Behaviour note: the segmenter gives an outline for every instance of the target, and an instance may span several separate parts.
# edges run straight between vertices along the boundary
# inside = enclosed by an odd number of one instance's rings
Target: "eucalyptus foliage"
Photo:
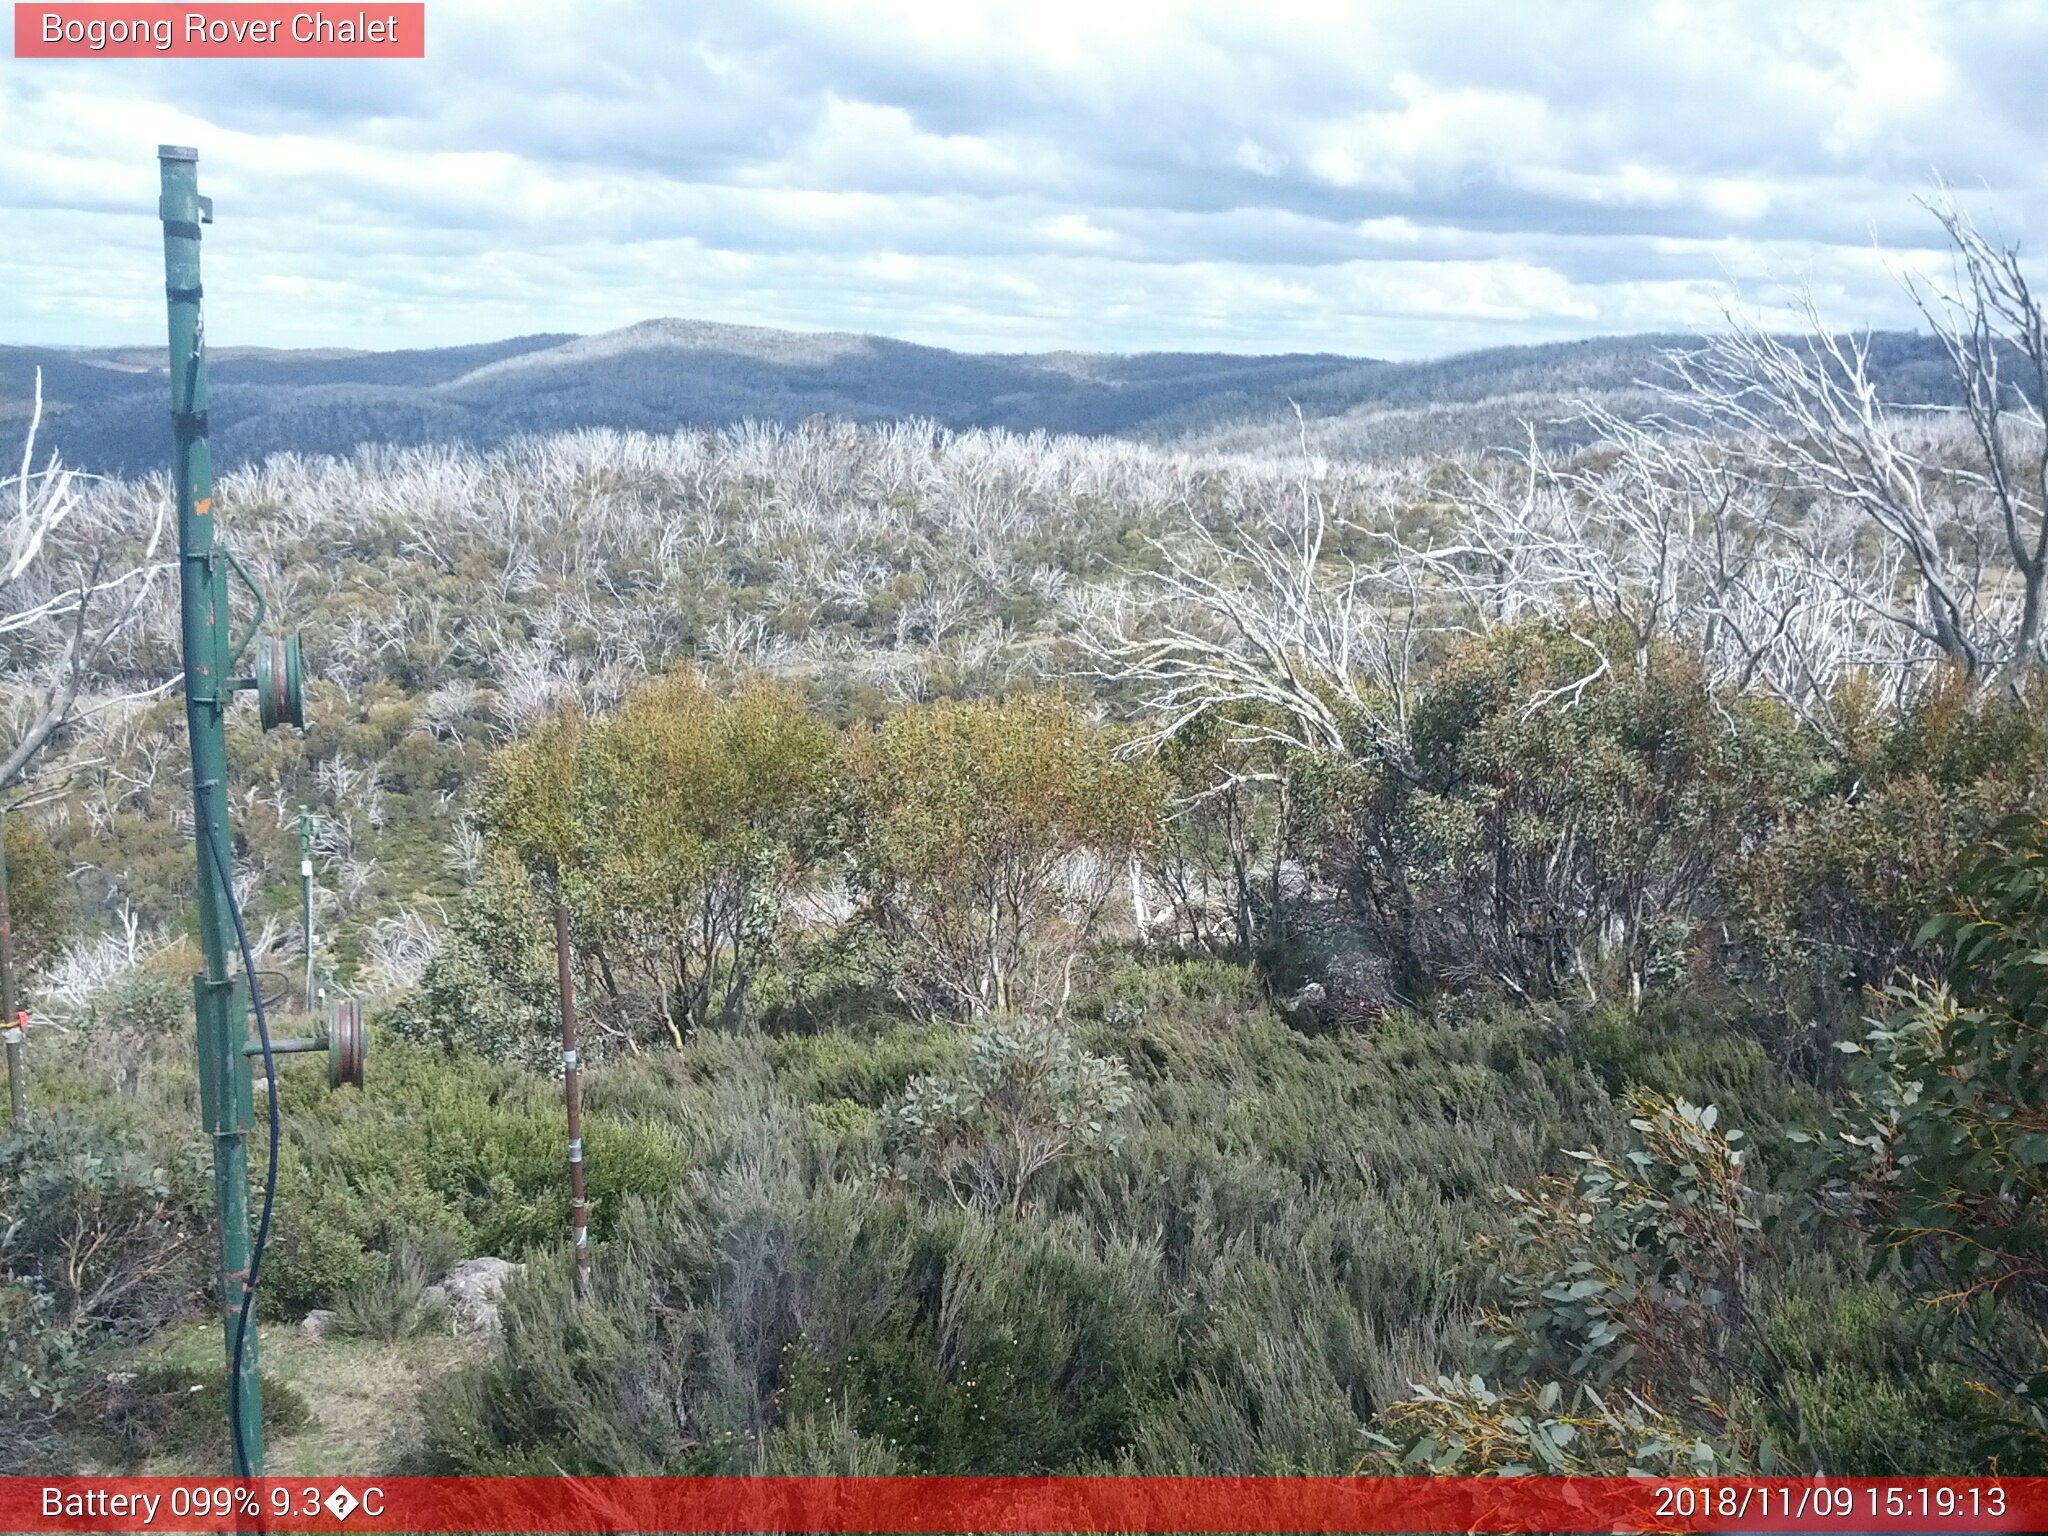
[[[1909,980],[1887,989],[1888,1010],[1862,1040],[1842,1047],[1865,1063],[1855,1094],[1817,1146],[1824,1192],[1837,1210],[1870,1231],[1934,1311],[1950,1319],[1987,1392],[2004,1406],[2002,1450],[2008,1461],[2038,1464],[2048,1457],[2048,820],[2032,816],[2013,822],[1963,883],[1954,910],[1930,920],[1922,935],[1948,955],[1947,975],[1937,980]]]
[[[912,1173],[933,1179],[963,1206],[1018,1213],[1038,1183],[1061,1164],[1095,1153],[1114,1151],[1122,1143],[1124,1128],[1119,1122],[1134,1098],[1126,1065],[1083,1051],[1068,1033],[1044,1021],[1001,1018],[988,1021],[970,1038],[958,1073],[923,1075],[913,1080],[891,1117]]]

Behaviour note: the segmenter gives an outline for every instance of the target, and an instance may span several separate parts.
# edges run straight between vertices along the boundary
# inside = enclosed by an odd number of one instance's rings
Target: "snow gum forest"
[[[1145,439],[838,417],[251,455],[220,479],[215,514],[306,649],[308,729],[264,734],[248,706],[231,717],[236,886],[276,1030],[307,1033],[299,807],[312,810],[316,985],[365,1004],[372,1040],[365,1088],[330,1092],[320,1058],[281,1061],[276,1218],[259,1290],[272,1472],[723,1473],[2048,1472],[2048,441],[2048,324],[2018,256],[1944,210],[1954,280],[1921,292],[1925,389],[1901,393],[1868,339],[1736,326],[1649,352],[1629,389],[1513,388],[1443,445],[1311,408]],[[225,1454],[208,1177],[193,1068],[194,865],[168,492],[161,473],[74,471],[47,450],[64,425],[38,398],[7,418],[27,442],[1,502],[4,827],[30,1114],[0,1149],[0,1470],[213,1470]],[[573,1294],[554,934],[565,914],[580,1025],[594,1284]],[[485,1259],[492,1294],[438,1281]]]

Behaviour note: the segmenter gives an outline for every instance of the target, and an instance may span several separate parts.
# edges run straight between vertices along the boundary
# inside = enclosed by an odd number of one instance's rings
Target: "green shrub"
[[[961,1205],[1017,1213],[1044,1178],[1072,1160],[1115,1149],[1123,1139],[1120,1120],[1133,1098],[1128,1069],[1120,1062],[1088,1054],[1064,1030],[1043,1021],[999,1019],[984,1024],[968,1041],[964,1061],[955,1073],[914,1078],[889,1117],[906,1172],[944,1188]]]
[[[1488,1352],[1496,1371],[1513,1380],[1583,1378],[1603,1388],[1623,1375],[1654,1389],[1681,1390],[1727,1358],[1731,1333],[1744,1317],[1746,1276],[1761,1230],[1759,1199],[1751,1184],[1741,1130],[1720,1127],[1717,1108],[1639,1093],[1631,1102],[1635,1146],[1618,1159],[1587,1150],[1568,1153],[1581,1164],[1576,1177],[1549,1179],[1529,1190],[1506,1189],[1514,1214],[1512,1235],[1503,1241],[1505,1313],[1495,1315]]]
[[[103,1027],[127,1036],[174,1039],[180,1046],[189,1046],[188,1027],[193,1007],[190,980],[170,974],[168,968],[160,965],[141,967],[123,977],[92,1001],[86,1028]]]
[[[601,1267],[592,1303],[569,1302],[559,1268],[508,1291],[504,1357],[440,1389],[429,1413],[432,1456],[446,1470],[492,1473],[537,1466],[592,1473],[740,1471],[794,1453],[928,1473],[1079,1470],[1106,1465],[1168,1381],[1167,1337],[1138,1254],[1097,1247],[1077,1231],[1039,1230],[833,1183],[809,1186],[789,1157],[761,1145],[682,1203],[634,1214]]]
[[[1497,986],[1539,997],[1596,990],[1613,979],[1634,990],[1681,980],[1698,957],[1701,923],[1721,910],[1733,867],[1808,791],[1821,772],[1814,747],[1782,712],[1755,700],[1722,698],[1709,685],[1696,659],[1674,647],[1654,647],[1645,666],[1597,669],[1584,646],[1561,624],[1543,621],[1502,627],[1452,653],[1431,675],[1410,713],[1405,761],[1369,772],[1322,813],[1333,838],[1330,867],[1370,940],[1394,955],[1410,994],[1436,986]],[[1629,647],[1610,635],[1616,655]]]
[[[90,1392],[95,1358],[105,1347],[144,1336],[196,1306],[206,1282],[195,1170],[156,1158],[137,1135],[43,1107],[29,1131],[0,1135],[0,1418],[8,1427],[0,1445],[0,1470],[45,1470],[64,1461],[65,1427],[82,1412],[77,1398]]]
[[[875,1113],[866,1106],[849,1099],[841,1098],[807,1105],[806,1110],[813,1123],[836,1140],[848,1140],[865,1136],[875,1125]]]
[[[914,1078],[944,1070],[958,1062],[961,1037],[951,1029],[898,1025],[870,1039],[840,1034],[778,1036],[768,1044],[768,1058],[784,1088],[800,1101],[812,1103],[846,1100],[877,1109],[903,1092]]]
[[[1140,1411],[1166,1390],[1167,1333],[1152,1307],[1150,1279],[1132,1254],[1096,1250],[1067,1232],[910,1214],[898,1206],[896,1232],[885,1217],[866,1255],[882,1295],[896,1299],[887,1316],[838,1340],[809,1330],[792,1347],[781,1387],[781,1411],[795,1421],[816,1420],[843,1403],[863,1435],[895,1449],[909,1465],[929,1474],[1019,1473],[1104,1466],[1127,1444]],[[857,1284],[857,1272],[834,1277],[838,1285]]]
[[[56,954],[76,923],[76,903],[65,860],[40,826],[19,814],[0,816],[0,829],[4,829],[4,854],[13,961],[20,976],[33,974]]]
[[[1525,1382],[1497,1389],[1481,1377],[1444,1377],[1392,1408],[1384,1421],[1393,1434],[1369,1433],[1367,1459],[1380,1472],[1411,1475],[1542,1475],[1700,1477],[1748,1470],[1740,1453],[1727,1443],[1702,1438],[1649,1399],[1623,1389],[1603,1393],[1587,1383]]]
[[[187,1116],[189,1094],[176,1079],[189,1080],[194,1070],[192,952],[174,945],[115,981],[66,1022],[75,1035],[78,1050],[64,1064],[92,1086],[76,1106],[97,1120],[110,1123],[109,1094],[132,1107],[163,1108]],[[48,1080],[49,1057],[39,1050],[36,1057],[45,1070],[31,1074],[31,1084],[40,1091],[53,1091],[57,1085]]]
[[[280,1198],[280,1209],[266,1254],[259,1286],[259,1305],[266,1317],[295,1317],[315,1308],[331,1308],[340,1300],[374,1285],[384,1271],[384,1257],[366,1244],[362,1229],[371,1225],[345,1193],[323,1198],[314,1196],[304,1180],[285,1185],[281,1171],[281,1188],[299,1191],[289,1199]]]
[[[374,1281],[339,1296],[334,1317],[335,1330],[343,1335],[395,1341],[449,1326],[449,1315],[445,1296],[425,1289],[446,1272],[456,1254],[407,1241],[386,1258],[385,1272]]]
[[[1839,703],[1849,736],[1826,776],[1776,834],[1759,845],[1731,885],[1731,910],[1762,957],[1779,970],[1816,972],[1860,985],[1886,983],[1898,967],[1937,965],[1940,957],[1917,937],[1928,914],[1943,909],[1981,847],[2009,817],[2037,798],[2048,771],[2048,689],[2037,677],[2021,698],[2001,689],[1981,696],[1959,674],[1943,673],[1897,711],[1882,708],[1863,687],[1851,687]]]
[[[1761,1238],[1760,1202],[1749,1181],[1741,1131],[1721,1128],[1716,1109],[1639,1094],[1631,1103],[1635,1145],[1620,1158],[1578,1150],[1579,1174],[1503,1191],[1515,1211],[1512,1230],[1500,1239],[1502,1308],[1487,1315],[1478,1352],[1486,1374],[1443,1378],[1388,1409],[1372,1441],[1380,1454],[1437,1471],[1660,1472],[1739,1470],[1752,1459],[1706,1383],[1726,1379],[1735,1331],[1748,1317],[1748,1276]],[[1767,1470],[1779,1462],[1767,1440],[1752,1453]],[[1690,1403],[1684,1412],[1660,1405]]]
[[[521,874],[507,859],[494,857],[466,891],[419,986],[401,998],[386,1022],[396,1038],[545,1072],[558,1068],[561,1036],[555,963],[545,914]]]
[[[445,1111],[422,1129],[429,1186],[465,1218],[481,1250],[497,1256],[521,1257],[567,1239],[568,1230],[566,1133],[558,1107],[510,1109],[500,1106],[467,1103]],[[586,1192],[590,1205],[590,1228],[597,1240],[607,1239],[628,1198],[634,1195],[658,1196],[674,1189],[682,1177],[682,1156],[671,1140],[657,1127],[589,1119],[584,1124]]]
[[[206,1271],[200,1225],[200,1185],[195,1167],[166,1161],[133,1133],[111,1131],[79,1116],[44,1114],[26,1131],[0,1136],[0,1210],[10,1213],[0,1231],[0,1275],[49,1299],[54,1326],[88,1337],[137,1337],[183,1313],[202,1289]]]
[[[307,1084],[289,1083],[286,1122],[292,1131],[280,1167],[280,1213],[263,1284],[265,1305],[279,1315],[328,1306],[384,1282],[389,1260],[410,1242],[438,1255],[490,1255],[521,1259],[568,1240],[566,1124],[558,1085],[470,1055],[379,1042],[372,1088],[363,1096],[330,1095]],[[584,1120],[586,1186],[592,1232],[602,1241],[632,1197],[665,1195],[679,1184],[685,1163],[674,1138],[657,1124],[593,1111]]]
[[[7,1414],[13,1434],[25,1440],[60,1411],[84,1370],[84,1350],[79,1331],[63,1322],[53,1294],[28,1280],[11,1274],[0,1277],[0,1411]]]
[[[1263,1009],[1256,977],[1243,965],[1218,960],[1171,958],[1147,963],[1128,963],[1110,968],[1083,993],[1074,1009],[1078,1016],[1099,1018],[1113,1025],[1129,1025],[1164,1014],[1184,1015],[1191,1009],[1220,1012],[1224,1017],[1235,1011]]]
[[[1846,1271],[1862,1255],[1809,1252],[1793,1260],[1785,1274],[1766,1278],[1756,1308],[1771,1391],[1740,1387],[1731,1412],[1756,1423],[1776,1418],[1804,1466],[1844,1475],[1959,1475],[1980,1464],[1988,1416],[1985,1395],[1971,1386],[1971,1373],[1947,1354],[1927,1325],[1930,1319],[1897,1284]]]
[[[1714,1102],[1728,1114],[1752,1125],[1772,1125],[1810,1118],[1818,1100],[1815,1084],[1787,1071],[1789,1050],[1756,1005],[1739,993],[1723,987],[1698,987],[1685,996],[1649,998],[1638,1008],[1617,1000],[1590,1008],[1558,1024],[1572,1058],[1587,1065],[1614,1099],[1623,1100],[1634,1090]],[[1829,1051],[1821,1062],[1839,1060]]]

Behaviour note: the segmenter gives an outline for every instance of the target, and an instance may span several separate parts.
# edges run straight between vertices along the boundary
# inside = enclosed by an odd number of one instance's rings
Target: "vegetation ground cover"
[[[327,1467],[353,1371],[402,1363],[422,1382],[418,1433],[364,1444],[363,1470],[718,1472],[2032,1471],[2048,1460],[2048,1127],[2042,1081],[2048,544],[2038,397],[1968,387],[1992,352],[1956,350],[1961,416],[1888,415],[1855,350],[1739,332],[1676,362],[1684,415],[1578,414],[1586,447],[1414,464],[1209,453],[897,425],[566,437],[268,462],[223,479],[219,500],[323,664],[304,737],[234,731],[239,883],[265,990],[290,1007],[300,803],[316,810],[322,965],[370,1006],[376,1045],[362,1096],[330,1096],[316,1061],[284,1065],[278,1223],[260,1300],[273,1327],[331,1309],[332,1340],[278,1336],[280,1443]],[[5,830],[34,1010],[30,1129],[0,1143],[0,1386],[12,1466],[210,1463],[189,1409],[210,1243],[187,1029],[190,879],[176,703],[148,693],[174,654],[168,606],[144,589],[94,647],[94,692],[37,751]],[[595,1294],[574,1298],[567,1256],[553,928],[561,912],[583,1021]],[[519,1261],[496,1335],[456,1346],[420,1287],[461,1257]],[[89,485],[78,527],[145,542],[159,485]],[[65,650],[27,625],[12,657],[25,718]],[[1981,300],[2008,269],[1951,226]],[[2038,311],[2011,355],[2041,357]]]

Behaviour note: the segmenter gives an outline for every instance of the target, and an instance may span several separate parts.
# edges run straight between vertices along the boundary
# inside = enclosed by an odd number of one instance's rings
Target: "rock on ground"
[[[514,1275],[524,1273],[526,1265],[494,1257],[481,1257],[462,1261],[451,1268],[439,1282],[425,1288],[424,1297],[430,1300],[437,1296],[446,1304],[454,1330],[459,1333],[495,1333],[500,1327],[498,1301],[507,1280]]]
[[[336,1320],[336,1312],[325,1309],[313,1309],[306,1314],[299,1324],[301,1332],[311,1339],[324,1339],[333,1331]]]

